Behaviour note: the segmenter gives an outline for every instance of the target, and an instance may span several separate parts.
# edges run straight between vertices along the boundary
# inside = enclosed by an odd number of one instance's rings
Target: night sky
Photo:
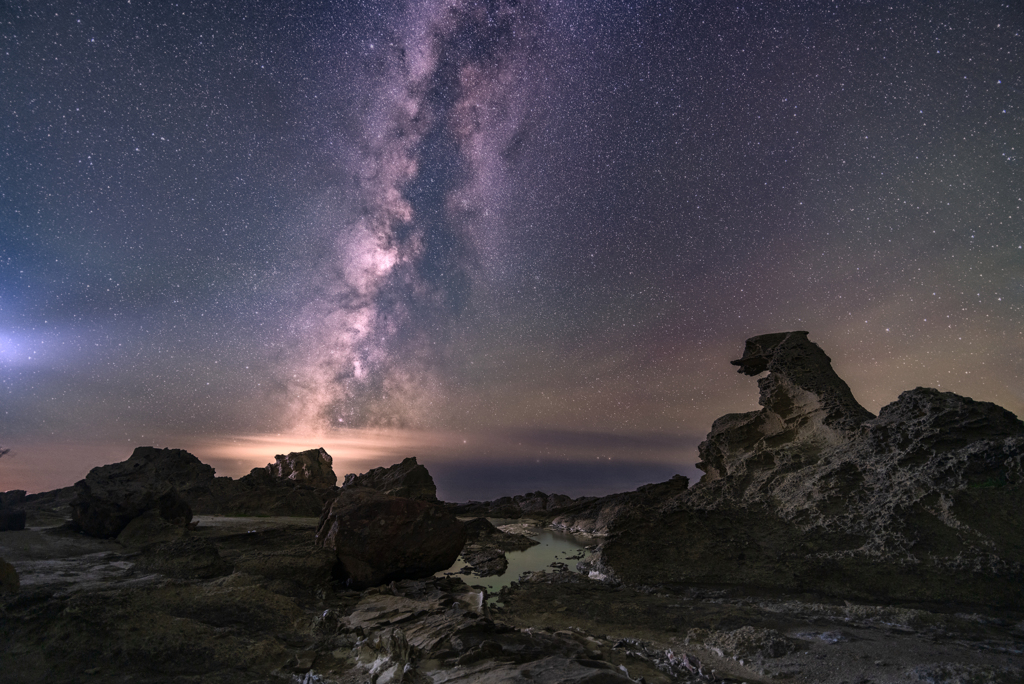
[[[915,386],[930,386],[997,403],[1024,416],[1024,3],[987,1],[623,2],[618,1],[218,2],[12,0],[0,8],[0,444],[13,450],[0,461],[0,488],[46,489],[71,484],[96,465],[125,459],[138,444],[185,448],[234,477],[282,452],[325,445],[340,476],[416,454],[433,472],[443,499],[464,500],[542,489],[576,495],[620,491],[679,472],[695,478],[696,446],[720,414],[757,409],[757,385],[730,366],[748,336],[806,329],[872,413]]]

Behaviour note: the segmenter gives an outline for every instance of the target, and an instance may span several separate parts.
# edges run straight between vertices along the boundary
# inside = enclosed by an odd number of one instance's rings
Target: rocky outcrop
[[[758,380],[760,411],[726,415],[716,420],[707,439],[700,447],[701,462],[698,466],[707,474],[705,479],[712,480],[729,475],[727,468],[756,447],[761,449],[784,445],[788,451],[797,451],[811,458],[825,449],[849,442],[863,423],[875,417],[856,402],[848,386],[832,369],[831,360],[818,346],[810,342],[805,331],[756,336],[748,340],[742,358],[731,362],[742,374],[755,376],[768,371],[768,375]]]
[[[460,558],[466,565],[460,570],[460,574],[471,574],[481,577],[502,575],[508,569],[507,551],[521,551],[540,543],[524,535],[508,533],[496,527],[485,518],[477,518],[464,523],[467,539]]]
[[[263,515],[319,517],[325,502],[333,496],[337,488],[330,455],[323,448],[275,456],[275,462],[253,470],[238,480],[225,477],[216,477],[214,468],[202,462],[185,450],[137,447],[127,463],[142,462],[153,471],[155,479],[170,483],[196,514]]]
[[[135,448],[132,454],[125,463],[144,465],[146,469],[152,472],[154,480],[166,482],[175,487],[179,494],[188,501],[199,497],[208,492],[215,480],[215,468],[203,463],[194,455],[184,450],[144,446]]]
[[[415,457],[408,457],[398,464],[388,467],[379,467],[360,475],[356,474],[347,474],[341,488],[345,489],[359,487],[372,489],[387,495],[437,503],[436,486],[426,467],[418,464]]]
[[[267,465],[266,470],[272,477],[278,480],[288,480],[313,487],[318,489],[331,488],[337,484],[337,477],[332,468],[332,457],[322,448],[299,452],[292,452],[286,455],[275,455],[275,462]]]
[[[506,532],[495,526],[485,518],[477,518],[464,523],[467,536],[467,543],[481,547],[491,547],[507,551],[521,551],[538,544],[538,542],[525,535]]]
[[[761,411],[720,417],[699,449],[705,477],[693,488],[665,496],[619,495],[616,509],[605,526],[609,534],[594,568],[633,584],[714,584],[818,592],[850,598],[948,602],[1024,607],[1019,579],[1024,568],[1024,472],[1024,423],[997,405],[923,387],[906,392],[874,417],[855,402],[846,385],[833,373],[827,356],[801,332],[760,336],[749,340],[743,357],[734,363],[743,374],[771,373],[759,380]]]
[[[689,486],[689,480],[686,476],[676,475],[666,482],[644,485],[633,492],[622,493],[600,498],[585,498],[569,506],[558,509],[550,524],[553,528],[576,534],[607,536],[620,517],[625,517],[629,511],[657,505],[661,502],[685,492]]]
[[[325,507],[316,532],[316,546],[334,551],[339,563],[338,574],[352,587],[363,588],[401,579],[419,579],[448,568],[455,562],[466,541],[464,525],[440,506],[420,500],[385,495],[377,490],[348,485]]]
[[[549,519],[569,507],[595,501],[596,497],[581,497],[576,499],[560,494],[547,494],[540,491],[519,495],[500,498],[492,501],[484,502],[472,502],[448,505],[450,511],[459,516],[481,516],[495,518],[513,518],[528,517],[538,519]]]
[[[246,516],[257,515],[308,517],[318,517],[327,501],[335,495],[337,488],[318,488],[292,479],[275,477],[271,472],[272,465],[265,467],[255,468],[247,475],[235,480],[228,478],[216,478],[207,495],[194,500],[196,513]]]
[[[147,452],[142,454],[138,451],[127,461],[93,468],[85,478],[75,484],[76,498],[71,502],[72,524],[76,529],[91,536],[109,538],[117,537],[132,520],[151,510],[157,511],[160,517],[174,525],[185,526],[192,520],[192,510],[169,479],[160,459]]]

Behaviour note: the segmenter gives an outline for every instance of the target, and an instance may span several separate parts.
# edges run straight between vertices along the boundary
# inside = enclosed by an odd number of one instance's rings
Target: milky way
[[[515,97],[529,87],[522,71],[530,55],[532,7],[527,3],[491,4],[437,2],[419,4],[396,17],[393,32],[368,48],[381,53],[380,62],[358,89],[367,102],[356,128],[355,153],[340,164],[354,178],[354,218],[339,226],[333,252],[322,268],[323,294],[304,308],[297,326],[300,341],[291,352],[294,370],[288,384],[294,422],[315,430],[316,424],[366,425],[429,424],[444,391],[436,370],[440,355],[436,345],[448,336],[448,321],[463,313],[488,252],[488,232],[501,231],[487,217],[503,182],[502,149],[519,126]]]
[[[1011,1],[722,3],[636,2],[465,2],[105,3],[50,0],[6,3],[0,14],[0,409],[0,442],[14,451],[0,462],[0,478],[28,487],[66,485],[100,462],[121,460],[138,444],[189,448],[229,459],[247,444],[252,462],[222,465],[243,472],[290,445],[333,444],[341,461],[409,455],[492,468],[528,463],[538,475],[580,463],[631,464],[639,480],[693,471],[697,444],[720,414],[756,409],[756,386],[729,367],[749,335],[808,329],[863,404],[874,412],[912,386],[935,386],[1024,413],[1024,179],[1021,174],[1024,7]]]

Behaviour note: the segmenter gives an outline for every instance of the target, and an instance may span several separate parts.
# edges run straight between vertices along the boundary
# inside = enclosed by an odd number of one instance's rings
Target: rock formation
[[[25,490],[13,490],[4,493],[0,493],[0,531],[16,531],[25,529],[27,516],[24,508],[26,496]]]
[[[183,525],[193,514],[264,515],[319,517],[325,504],[337,491],[330,455],[323,448],[277,456],[274,463],[252,470],[250,474],[236,480],[215,476],[214,469],[185,450],[137,447],[127,461],[93,469],[86,478],[69,489],[74,494],[69,506],[74,525],[86,533],[106,537],[117,537],[131,520],[154,508],[167,520],[174,520]],[[58,512],[67,497],[61,489],[53,492],[27,496],[16,491],[4,494],[4,502],[19,494],[27,506],[49,514]],[[0,524],[6,520],[6,516],[0,516]]]
[[[1024,608],[1020,579],[1024,564],[1024,472],[1024,423],[996,405],[922,387],[905,393],[874,417],[855,402],[846,384],[833,373],[828,357],[801,332],[758,336],[748,341],[743,357],[733,362],[744,374],[770,373],[758,381],[762,410],[718,418],[699,450],[705,478],[688,490],[651,498],[638,492],[590,506],[599,511],[616,505],[604,527],[608,535],[594,568],[633,584],[714,584],[818,592],[849,598],[949,602]],[[572,527],[581,515],[561,519],[563,526]]]
[[[495,518],[517,518],[526,516],[537,519],[545,519],[555,516],[564,509],[587,502],[595,501],[596,497],[581,497],[576,499],[560,494],[549,494],[539,491],[519,495],[502,497],[493,501],[483,502],[474,501],[458,504],[449,504],[449,509],[457,515],[468,516],[483,516]]]
[[[508,562],[505,552],[510,551],[521,551],[540,543],[522,534],[511,534],[496,527],[485,518],[477,518],[464,523],[467,541],[460,556],[466,565],[460,572],[464,574],[471,574],[481,577],[489,577],[503,574],[507,570]]]
[[[387,495],[413,499],[435,503],[438,502],[435,483],[425,467],[418,464],[415,457],[408,457],[398,464],[388,467],[375,468],[361,475],[353,474],[346,475],[343,485],[343,489],[358,487],[370,488]]]
[[[322,448],[299,452],[293,452],[286,455],[275,455],[275,462],[266,466],[267,472],[273,477],[279,480],[288,480],[318,488],[331,488],[337,484],[337,477],[332,468],[332,457]]]
[[[350,587],[362,588],[401,579],[420,579],[449,568],[455,561],[467,540],[464,525],[440,506],[420,500],[386,495],[374,489],[348,485],[325,507],[316,532],[316,545],[335,552],[339,563],[339,570]]]
[[[729,414],[716,420],[707,439],[700,447],[702,463],[698,466],[708,474],[705,479],[712,480],[728,475],[726,468],[757,447],[761,450],[777,445],[812,457],[826,448],[848,443],[863,423],[875,417],[856,402],[848,386],[832,369],[831,360],[818,346],[810,342],[805,331],[756,336],[748,340],[742,358],[731,362],[743,375],[756,376],[768,371],[768,375],[758,380],[762,410],[743,414]]]
[[[140,463],[152,471],[154,480],[170,483],[195,514],[264,515],[319,517],[325,502],[334,496],[337,478],[331,467],[332,459],[323,448],[275,456],[275,462],[252,470],[249,474],[236,480],[226,477],[216,477],[214,469],[185,450],[138,447],[126,463]]]
[[[93,468],[86,477],[75,484],[76,498],[71,504],[73,527],[82,532],[95,537],[113,538],[122,532],[132,520],[151,510],[157,510],[161,518],[172,524],[184,526],[192,520],[192,511],[169,478],[161,459],[150,452],[137,451],[127,461]]]

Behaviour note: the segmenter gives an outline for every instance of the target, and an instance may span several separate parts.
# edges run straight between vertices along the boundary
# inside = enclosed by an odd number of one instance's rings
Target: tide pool
[[[491,601],[495,598],[497,593],[503,588],[518,580],[524,572],[554,571],[553,563],[562,563],[570,572],[578,572],[575,564],[587,554],[585,546],[597,543],[590,539],[533,525],[512,519],[488,519],[497,527],[503,531],[522,534],[536,540],[538,544],[523,551],[507,551],[508,568],[502,575],[487,577],[460,574],[459,571],[466,566],[461,556],[452,567],[437,574],[442,575],[457,575],[470,585],[486,588]]]

